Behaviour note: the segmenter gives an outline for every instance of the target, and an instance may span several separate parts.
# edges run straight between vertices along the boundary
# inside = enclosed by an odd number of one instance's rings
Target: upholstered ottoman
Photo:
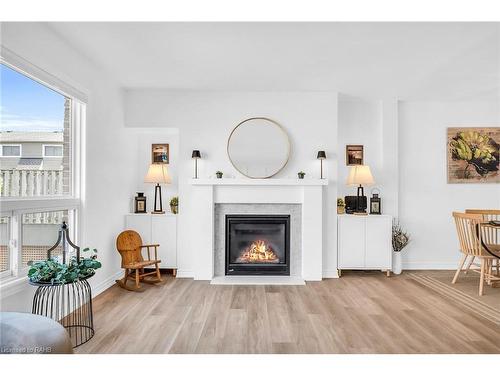
[[[66,329],[61,325],[52,319],[42,316],[28,313],[8,312],[0,312],[0,354],[60,354],[64,353],[68,354],[73,353],[71,341]]]

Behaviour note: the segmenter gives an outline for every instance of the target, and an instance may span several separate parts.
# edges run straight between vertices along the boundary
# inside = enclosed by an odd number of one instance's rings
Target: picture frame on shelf
[[[362,145],[346,145],[346,166],[364,165],[364,146]]]
[[[155,164],[169,164],[170,159],[169,156],[169,144],[152,144],[152,163]]]

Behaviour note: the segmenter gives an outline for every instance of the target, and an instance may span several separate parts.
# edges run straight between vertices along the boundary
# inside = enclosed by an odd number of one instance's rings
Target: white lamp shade
[[[145,177],[143,182],[150,183],[156,183],[171,184],[171,179],[166,164],[154,163],[156,164],[151,164]]]
[[[369,185],[374,184],[374,180],[370,170],[369,166],[365,165],[354,166],[350,167],[349,174],[347,178],[346,185]]]

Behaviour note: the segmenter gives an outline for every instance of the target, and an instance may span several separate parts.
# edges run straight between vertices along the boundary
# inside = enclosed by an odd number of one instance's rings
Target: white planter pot
[[[393,267],[392,269],[393,273],[398,275],[401,274],[402,270],[402,256],[401,252],[397,252],[393,251]]]

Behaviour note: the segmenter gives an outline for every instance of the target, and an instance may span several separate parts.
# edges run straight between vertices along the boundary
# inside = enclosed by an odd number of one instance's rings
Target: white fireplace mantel
[[[212,280],[214,276],[214,211],[216,203],[277,204],[300,204],[302,209],[302,255],[301,276],[305,281],[322,280],[323,239],[323,186],[329,185],[327,179],[235,179],[228,178],[226,179],[191,179],[192,191],[190,206],[195,210],[191,224],[196,230],[191,239],[191,244],[196,254],[195,279],[202,280]]]
[[[271,178],[267,179],[254,179],[246,178],[248,179],[238,178],[226,178],[218,179],[212,178],[214,179],[193,179],[189,182],[193,185],[212,185],[235,186],[239,185],[252,186],[319,186],[328,185],[328,179],[275,179]]]

